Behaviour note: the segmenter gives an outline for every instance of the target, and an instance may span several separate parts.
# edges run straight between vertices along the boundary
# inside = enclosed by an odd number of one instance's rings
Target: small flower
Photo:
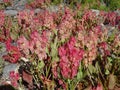
[[[103,88],[101,84],[99,83],[97,86],[97,87],[92,88],[92,90],[103,90]]]
[[[32,10],[29,12],[28,12],[24,10],[25,11],[20,11],[17,16],[18,21],[19,25],[26,27],[30,26],[32,22],[34,16],[34,12]]]
[[[11,42],[12,42],[11,38],[8,38],[5,42],[7,51],[11,50]]]
[[[29,54],[36,54],[40,60],[46,59],[47,58],[46,49],[47,45],[48,47],[48,42],[50,34],[49,32],[45,30],[43,31],[41,32],[43,33],[39,33],[37,30],[33,30],[35,31],[31,32],[29,40],[28,40],[23,36],[21,36],[17,42],[18,43],[18,47],[21,51],[23,54],[23,56],[24,54],[27,58]]]
[[[102,42],[98,45],[103,49],[106,50],[107,48],[107,43],[106,42]]]
[[[65,7],[65,11],[64,15],[63,15],[61,20],[58,26],[58,31],[60,38],[60,40],[64,40],[69,38],[72,32],[73,29],[74,31],[76,21],[75,21],[73,13],[70,9],[66,8]]]
[[[17,41],[18,46],[19,50],[25,53],[26,53],[27,56],[29,53],[29,46],[28,48],[29,44],[29,41],[23,36],[21,36]]]
[[[58,51],[59,51],[59,54],[62,58],[62,56],[66,55],[66,49],[65,51],[64,47],[60,47]]]
[[[14,71],[10,71],[9,76],[11,83],[14,87],[18,87],[18,81],[20,77],[18,72],[17,74],[15,71]]]
[[[117,15],[115,12],[110,12],[109,11],[108,16],[107,18],[111,25],[115,26],[116,25],[116,21]]]
[[[58,81],[61,86],[62,84],[63,90],[64,90],[68,89],[66,88],[66,84],[64,83],[65,82],[59,79],[59,81]]]
[[[70,38],[70,39],[67,43],[60,47],[59,47],[58,51],[59,50],[60,61],[59,65],[61,73],[64,78],[70,78],[71,79],[75,77],[73,76],[76,76],[79,65],[79,63],[82,59],[83,57],[84,51],[75,47],[75,43],[76,41],[74,37]]]
[[[110,51],[109,50],[105,50],[105,54],[106,56],[110,55]]]
[[[11,78],[15,77],[15,71],[10,71],[9,77],[10,76]]]
[[[3,56],[4,59],[12,63],[16,63],[21,56],[21,54],[17,46],[12,45],[11,42],[12,41],[11,38],[8,38],[5,43],[6,45],[6,49],[7,47],[8,54]]]

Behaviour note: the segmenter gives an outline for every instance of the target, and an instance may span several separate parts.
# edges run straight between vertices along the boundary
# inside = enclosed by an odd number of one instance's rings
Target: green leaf
[[[112,74],[110,74],[109,77],[108,88],[111,90],[113,90],[116,84],[116,76]]]
[[[111,62],[113,61],[111,57],[107,57],[108,61]]]
[[[77,76],[77,80],[81,80],[83,77],[83,72],[78,72]]]
[[[69,78],[67,81],[70,85],[71,81]]]
[[[105,73],[106,75],[110,74],[110,73],[108,69],[106,69]]]
[[[58,62],[59,60],[60,59],[56,56],[57,57],[52,58],[52,62]]]
[[[49,56],[50,55],[48,47],[46,47],[46,52]]]
[[[10,34],[12,39],[15,40],[16,40],[18,36],[17,33],[15,33],[11,32]]]
[[[100,69],[98,62],[97,61],[95,65],[96,71],[97,75],[99,72],[99,67]]]
[[[57,49],[54,43],[52,43],[51,46],[51,56],[53,57],[57,55]]]
[[[91,63],[88,67],[89,71],[91,74],[96,72],[96,69]]]
[[[45,65],[42,59],[38,64],[38,69],[42,69]]]
[[[82,79],[84,75],[83,74],[81,62],[80,63],[79,70],[77,74],[77,80],[81,80]]]
[[[58,55],[58,44],[57,46],[58,41],[57,37],[55,37],[54,42],[51,43],[51,49],[50,56],[52,57],[52,61],[58,61],[59,60]]]

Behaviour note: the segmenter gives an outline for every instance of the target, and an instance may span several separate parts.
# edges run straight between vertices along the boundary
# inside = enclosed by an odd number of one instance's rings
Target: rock
[[[23,5],[19,5],[21,6],[17,6],[16,9],[18,11],[24,10],[25,8],[25,6]]]
[[[115,27],[114,26],[106,25],[105,26],[107,30],[108,28],[108,35],[109,37],[112,33],[113,35],[113,33],[115,29]]]
[[[3,0],[0,0],[0,3],[3,3]]]
[[[13,16],[17,15],[18,11],[14,10],[4,10],[4,13],[7,15]]]
[[[27,2],[27,0],[14,0],[10,3],[12,3],[12,6],[10,6],[6,7],[6,10],[15,10],[19,11],[25,9],[25,5]]]
[[[25,5],[27,2],[27,0],[14,0],[13,2],[13,6],[16,7],[21,6],[25,6]]]
[[[58,6],[51,6],[46,9],[52,12],[57,12],[59,10]]]
[[[5,10],[13,10],[15,8],[11,6],[9,6],[5,8],[7,9]]]
[[[92,12],[95,12],[97,16],[99,15],[100,11],[98,10],[92,9]]]
[[[10,63],[4,67],[3,72],[2,79],[9,79],[9,75],[10,71],[15,71],[16,73],[19,68],[19,64],[12,64]]]
[[[42,11],[42,9],[38,8],[37,8],[33,11],[36,13],[38,13]]]
[[[120,9],[118,9],[114,12],[118,14],[119,17],[120,15]]]

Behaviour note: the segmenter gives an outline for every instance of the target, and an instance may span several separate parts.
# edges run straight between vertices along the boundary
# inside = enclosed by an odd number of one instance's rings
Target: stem
[[[91,75],[89,68],[87,68],[89,72],[89,75],[88,75],[93,86],[95,86],[93,81]]]
[[[48,68],[48,70],[46,67],[46,77],[48,77],[50,71],[51,63]]]
[[[105,88],[105,90],[108,90],[106,88],[106,84],[105,86],[106,82],[106,81],[100,69],[100,67],[98,67],[98,69],[102,77],[104,82],[105,82],[105,85],[103,82],[102,84]],[[102,82],[102,81],[101,80],[101,82]]]

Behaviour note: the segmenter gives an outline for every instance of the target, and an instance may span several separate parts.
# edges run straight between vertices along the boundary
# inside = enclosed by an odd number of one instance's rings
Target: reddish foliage
[[[16,63],[19,59],[21,56],[21,54],[18,48],[16,48],[18,47],[11,44],[11,39],[9,37],[6,42],[5,41],[6,47],[8,54],[3,56],[4,59],[12,63]]]
[[[17,80],[18,82],[20,75],[19,77],[19,73],[14,73],[16,72],[12,71],[9,73],[9,76],[11,83],[14,87],[18,87],[18,83]]]
[[[75,45],[76,41],[74,37],[72,37],[69,41],[69,42],[59,48],[60,63],[59,64],[62,76],[66,78],[71,78],[71,79],[77,74],[78,66],[79,68],[79,63],[82,59],[83,57],[84,51],[75,47]]]
[[[22,77],[24,81],[31,85],[33,84],[33,79],[32,75],[27,73],[24,71],[22,71]]]
[[[0,10],[0,27],[4,25],[5,19],[5,15],[3,10]]]

